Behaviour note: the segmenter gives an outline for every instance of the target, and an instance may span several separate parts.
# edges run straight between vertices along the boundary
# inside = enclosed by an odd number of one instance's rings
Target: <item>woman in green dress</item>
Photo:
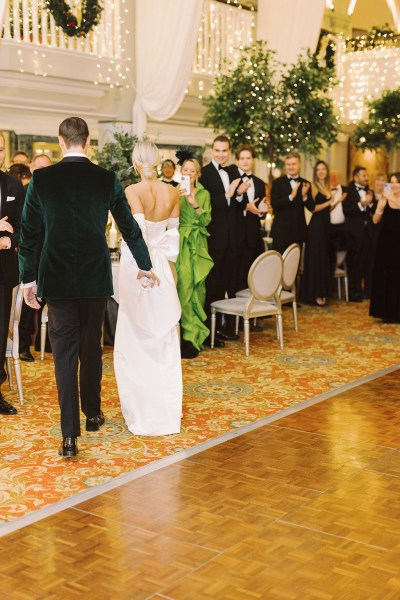
[[[209,234],[206,228],[211,220],[211,208],[210,195],[197,180],[201,171],[200,165],[196,159],[190,157],[182,161],[181,175],[187,175],[190,179],[190,195],[184,195],[185,191],[180,188],[180,223],[179,227],[180,239],[180,245],[179,254],[176,262],[178,294],[182,309],[181,322],[181,352],[182,358],[195,358],[202,348],[203,341],[209,336],[209,330],[204,323],[206,316],[204,309],[205,295],[205,280],[213,265],[213,262],[208,252],[207,238]]]

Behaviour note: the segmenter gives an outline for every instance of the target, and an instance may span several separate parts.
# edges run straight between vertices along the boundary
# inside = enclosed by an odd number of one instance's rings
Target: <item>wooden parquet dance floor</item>
[[[329,399],[136,480],[6,536],[0,540],[0,589],[2,598],[14,600],[114,599],[229,600],[400,600],[400,371],[396,371]]]

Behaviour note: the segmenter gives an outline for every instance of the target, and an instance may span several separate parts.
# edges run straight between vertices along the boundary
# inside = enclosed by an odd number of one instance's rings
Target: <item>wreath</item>
[[[78,19],[72,12],[71,7],[63,0],[46,0],[47,8],[54,18],[56,25],[60,27],[70,37],[84,37],[99,23],[103,9],[99,0],[82,0],[82,13],[80,26],[78,23]]]

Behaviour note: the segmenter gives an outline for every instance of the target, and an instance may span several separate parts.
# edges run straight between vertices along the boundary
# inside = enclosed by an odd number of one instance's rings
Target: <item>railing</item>
[[[193,73],[214,77],[223,69],[224,61],[229,60],[234,64],[238,61],[241,49],[252,44],[255,37],[255,11],[247,10],[212,0],[203,0],[203,8],[197,43],[193,69]]]
[[[36,44],[46,48],[65,49],[79,53],[83,53],[111,59],[120,59],[122,54],[121,23],[121,0],[108,0],[102,3],[104,7],[100,22],[85,38],[69,37],[56,25],[53,17],[47,9],[45,0],[9,0],[7,5],[2,36],[4,40]],[[81,4],[80,0],[70,1],[71,7],[79,12]]]

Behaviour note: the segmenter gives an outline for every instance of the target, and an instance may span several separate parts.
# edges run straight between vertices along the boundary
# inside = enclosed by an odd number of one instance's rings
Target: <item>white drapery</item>
[[[396,30],[396,31],[400,32],[400,0],[387,0],[387,3],[390,10],[392,14]]]
[[[277,60],[290,64],[295,63],[300,53],[307,49],[315,50],[317,45],[326,3],[325,0],[258,0],[257,33],[257,40],[267,40],[269,48],[277,51]]]
[[[1,38],[2,27],[3,27],[6,10],[6,7],[8,0],[0,0],[0,36]]]
[[[192,67],[202,8],[202,0],[137,0],[135,4],[136,8],[135,27],[136,61],[136,97],[133,109],[133,129],[135,134],[142,135],[146,130],[146,116],[158,121],[163,121],[171,117],[178,109],[182,102]]]

